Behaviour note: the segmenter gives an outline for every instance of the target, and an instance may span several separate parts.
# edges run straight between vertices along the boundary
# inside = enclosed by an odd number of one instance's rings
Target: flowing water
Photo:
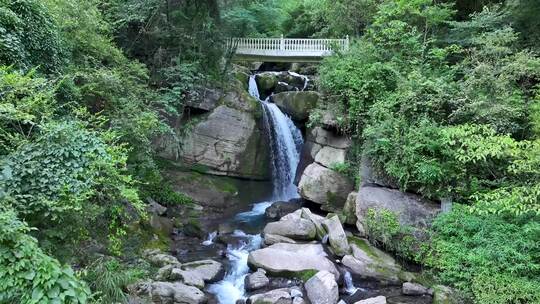
[[[300,131],[289,117],[284,114],[276,105],[266,100],[261,100],[254,75],[249,78],[249,94],[259,100],[263,108],[263,123],[270,147],[271,157],[272,184],[273,190],[270,201],[255,203],[250,211],[240,213],[235,216],[236,223],[258,223],[264,215],[266,208],[276,201],[287,201],[299,197],[294,181],[296,171],[300,158],[300,153],[303,143],[303,139]],[[262,239],[259,234],[251,235],[237,229],[232,235],[241,239],[240,244],[229,244],[226,250],[226,256],[229,262],[229,268],[223,280],[209,286],[208,291],[215,294],[219,304],[235,304],[237,300],[245,296],[244,280],[249,271],[247,261],[249,252],[260,248]],[[308,81],[305,76],[305,87]]]

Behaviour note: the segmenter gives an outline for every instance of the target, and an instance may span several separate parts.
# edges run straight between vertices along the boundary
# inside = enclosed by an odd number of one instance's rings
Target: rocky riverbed
[[[309,77],[291,72],[265,72],[252,75],[244,69],[239,69],[230,90],[205,90],[200,100],[187,104],[192,114],[188,119],[193,128],[183,147],[168,146],[166,137],[156,142],[162,149],[162,156],[172,164],[168,176],[177,191],[194,198],[200,211],[198,231],[171,228],[172,245],[169,252],[151,250],[145,253],[145,258],[159,269],[153,279],[130,286],[134,304],[145,302],[171,304],[181,303],[252,304],[313,304],[444,303],[452,291],[442,286],[422,286],[423,277],[374,246],[366,238],[367,214],[369,210],[389,210],[398,214],[397,220],[411,229],[413,237],[421,239],[423,230],[440,210],[436,204],[396,190],[392,181],[372,170],[368,159],[362,160],[361,184],[359,188],[339,168],[346,160],[352,141],[339,132],[338,122],[330,110],[321,113],[319,126],[306,126],[307,119],[321,99]],[[156,206],[158,213],[155,217],[166,222],[168,216],[180,216],[173,209],[167,212]]]

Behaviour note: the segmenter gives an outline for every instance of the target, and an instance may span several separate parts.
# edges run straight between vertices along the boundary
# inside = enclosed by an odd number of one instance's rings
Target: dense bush
[[[0,207],[0,251],[0,290],[0,303],[22,303],[26,304],[37,303],[86,303],[90,296],[90,291],[87,285],[78,278],[69,266],[62,266],[57,260],[44,254],[39,247],[36,239],[28,235],[31,230],[26,224],[18,219],[14,211]]]
[[[516,219],[512,217],[501,217],[497,215],[478,215],[469,211],[467,207],[457,206],[452,213],[439,217],[434,224],[433,255],[430,259],[429,264],[439,271],[439,277],[443,282],[454,285],[473,294],[478,303],[535,303],[540,301],[539,284],[538,278],[540,274],[540,226],[538,218],[529,216]]]
[[[341,116],[347,124],[344,129],[362,144],[364,154],[373,160],[375,167],[397,182],[403,190],[415,192],[435,200],[447,197],[470,206],[457,208],[454,212],[438,219],[434,227],[433,246],[426,262],[433,267],[442,281],[466,291],[477,303],[538,303],[538,217],[540,213],[540,176],[538,136],[538,88],[540,69],[538,55],[519,47],[519,34],[511,27],[512,11],[497,6],[478,10],[465,20],[455,21],[451,7],[429,1],[398,1],[380,1],[363,35],[349,52],[326,59],[319,70],[322,91],[345,107]],[[384,246],[407,258],[407,251],[395,250],[401,227],[393,225],[390,214],[371,214],[369,235]]]
[[[19,68],[27,70],[37,68],[41,71],[48,73],[53,73],[58,72],[62,69],[65,62],[63,41],[59,34],[58,29],[47,7],[39,1],[29,0],[2,0],[0,3],[0,65],[14,65]]]

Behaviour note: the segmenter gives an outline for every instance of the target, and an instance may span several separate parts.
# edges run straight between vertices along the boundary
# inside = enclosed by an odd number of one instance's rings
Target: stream
[[[271,154],[271,182],[264,182],[242,181],[243,186],[239,189],[239,193],[242,198],[238,203],[223,211],[221,217],[214,218],[205,225],[209,232],[206,238],[200,239],[195,238],[176,240],[177,248],[191,248],[187,250],[183,249],[177,251],[178,257],[181,262],[191,261],[203,258],[217,259],[225,265],[226,272],[222,280],[206,286],[205,291],[212,296],[209,303],[228,304],[242,303],[250,295],[246,291],[244,284],[245,278],[250,272],[248,261],[249,252],[262,248],[263,240],[261,233],[264,227],[269,221],[265,215],[265,210],[275,202],[285,202],[300,198],[297,187],[294,183],[296,173],[304,140],[301,132],[291,119],[280,110],[277,105],[270,101],[270,96],[262,100],[257,86],[256,75],[252,75],[249,79],[249,94],[254,97],[260,102],[263,109],[263,115],[262,119]],[[340,266],[336,264],[343,276],[340,297],[347,303],[357,302],[360,294],[364,297],[372,295],[392,295],[398,299],[401,291],[400,287],[380,288],[370,282],[354,282],[350,273]],[[265,291],[285,287],[302,286],[302,282],[294,279],[276,278],[270,278],[270,285]],[[389,303],[428,303],[423,301],[417,302],[397,302],[389,301]],[[307,77],[295,74],[305,79],[304,90],[309,82]]]

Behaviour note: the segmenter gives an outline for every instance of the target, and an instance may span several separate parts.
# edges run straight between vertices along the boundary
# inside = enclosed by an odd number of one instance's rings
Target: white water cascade
[[[300,131],[294,124],[291,119],[287,116],[274,104],[260,99],[260,95],[256,83],[255,76],[251,76],[249,80],[249,93],[260,101],[263,108],[263,114],[264,125],[269,141],[271,152],[271,156],[273,195],[272,200],[276,201],[280,200],[285,201],[298,197],[297,189],[294,183],[294,179],[300,158],[300,150],[303,144],[302,136]]]
[[[249,252],[260,248],[262,240],[261,235],[246,235],[243,231],[235,230],[232,236],[243,237],[247,238],[247,242],[243,242],[238,246],[234,246],[228,245],[226,255],[230,263],[230,267],[223,280],[215,284],[209,286],[208,291],[216,295],[219,304],[235,304],[237,300],[243,298],[245,293],[244,282],[246,276],[249,272],[249,268],[247,263]]]
[[[358,290],[358,288],[354,286],[353,280],[350,272],[348,271],[347,270],[344,274],[344,280],[345,288],[348,294],[351,295],[355,294]]]
[[[249,80],[249,93],[260,101],[263,108],[263,122],[270,146],[273,194],[269,202],[262,202],[254,204],[252,210],[237,214],[235,218],[238,222],[249,222],[255,220],[264,214],[266,208],[274,201],[287,201],[298,197],[297,188],[294,184],[294,179],[300,158],[300,153],[303,143],[303,139],[300,131],[288,116],[282,113],[276,105],[265,100],[261,100],[258,88],[255,80],[255,76],[251,76]],[[238,246],[228,246],[226,253],[230,266],[223,280],[209,286],[208,291],[216,295],[219,304],[235,304],[237,300],[245,297],[244,279],[249,272],[247,261],[249,252],[260,248],[262,240],[261,235],[248,235],[237,229],[232,236],[243,237],[249,240]],[[305,86],[309,80],[305,76]]]

